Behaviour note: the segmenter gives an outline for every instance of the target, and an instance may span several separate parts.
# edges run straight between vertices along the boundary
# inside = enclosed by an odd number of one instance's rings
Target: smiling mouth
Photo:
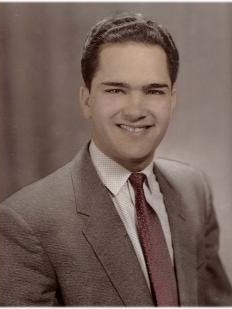
[[[117,126],[124,130],[131,133],[137,134],[145,132],[145,131],[151,127],[152,126],[147,126],[135,127],[127,125],[121,124]]]

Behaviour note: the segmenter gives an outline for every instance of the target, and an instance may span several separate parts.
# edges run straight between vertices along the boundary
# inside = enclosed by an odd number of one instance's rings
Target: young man
[[[118,16],[101,21],[91,31],[85,43],[82,60],[82,72],[84,83],[80,91],[80,100],[85,117],[92,120],[92,140],[84,147],[73,161],[44,179],[23,189],[6,200],[1,207],[0,226],[1,235],[0,268],[0,304],[5,305],[56,305],[153,306],[177,306],[232,305],[232,291],[218,256],[218,229],[209,188],[202,174],[189,166],[175,161],[154,159],[155,151],[164,136],[176,104],[176,92],[175,85],[179,62],[178,52],[170,35],[162,26],[138,14]]]

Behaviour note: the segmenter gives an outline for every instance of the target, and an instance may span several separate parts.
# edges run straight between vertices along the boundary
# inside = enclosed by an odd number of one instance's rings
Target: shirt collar
[[[91,159],[102,182],[110,191],[113,195],[117,195],[122,187],[126,183],[128,179],[131,174],[131,172],[107,156],[97,147],[93,141],[91,141],[89,148]],[[149,190],[151,186],[149,186],[152,175],[153,169],[153,162],[151,162],[145,169],[140,172],[143,173],[147,176],[148,183],[147,183]]]

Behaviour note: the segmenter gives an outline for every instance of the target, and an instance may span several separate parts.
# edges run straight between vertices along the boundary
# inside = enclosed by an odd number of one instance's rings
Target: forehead
[[[170,79],[169,76],[168,70],[166,53],[160,46],[133,42],[129,42],[125,43],[116,43],[106,44],[102,46],[99,52],[99,61],[97,70],[95,76],[98,79],[118,79],[118,81],[131,81],[139,79],[145,83],[158,80],[165,82]]]

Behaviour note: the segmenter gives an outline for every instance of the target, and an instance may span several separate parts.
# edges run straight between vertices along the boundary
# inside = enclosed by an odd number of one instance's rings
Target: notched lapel
[[[197,283],[196,260],[196,240],[190,230],[188,219],[185,211],[186,207],[179,193],[175,190],[161,171],[156,165],[154,171],[161,190],[168,215],[172,238],[175,266],[178,285],[180,301],[180,306],[192,306],[197,305]]]
[[[134,250],[125,228],[120,218],[106,189],[100,180],[92,164],[87,147],[79,155],[74,164],[72,173],[77,205],[77,211],[88,216],[83,233],[100,261],[112,284],[116,290],[123,303],[127,306],[152,306],[153,304],[151,296]]]

